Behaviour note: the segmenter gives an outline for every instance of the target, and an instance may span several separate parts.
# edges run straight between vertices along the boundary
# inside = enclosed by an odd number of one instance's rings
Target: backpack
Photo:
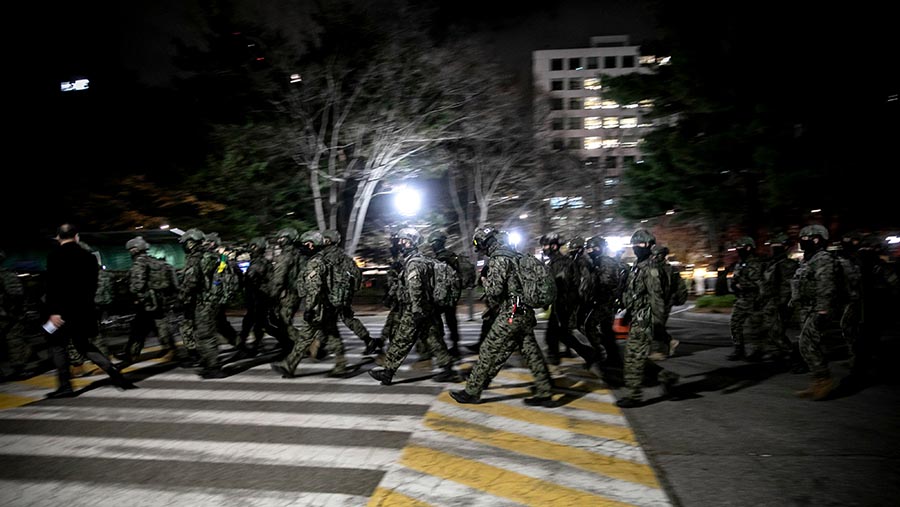
[[[860,274],[859,269],[851,260],[832,254],[833,258],[835,291],[833,296],[835,307],[841,308],[851,302],[859,300],[860,290]]]
[[[413,262],[424,262],[427,266],[430,288],[431,302],[436,306],[442,308],[454,308],[458,303],[461,293],[461,283],[459,275],[453,267],[446,263],[437,259],[430,257],[421,256],[414,259]]]
[[[362,272],[350,256],[340,253],[340,255],[336,255],[327,261],[328,271],[328,297],[330,304],[337,308],[350,306],[354,294],[358,291],[361,286],[362,280]]]
[[[518,254],[517,259],[517,274],[522,294],[519,294],[522,303],[532,307],[547,308],[556,300],[556,283],[550,272],[548,266],[532,255],[527,255]]]
[[[477,282],[476,271],[476,267],[466,255],[457,255],[459,270],[460,282],[462,288],[474,288]]]
[[[218,264],[213,271],[209,293],[208,300],[213,303],[220,304],[227,304],[241,291],[241,284],[240,271],[238,267],[229,261],[227,257],[221,256]]]
[[[172,291],[177,286],[175,268],[164,260],[153,257],[148,257],[150,260],[149,267],[150,265],[148,280],[148,284],[151,289],[162,293],[166,293]]]

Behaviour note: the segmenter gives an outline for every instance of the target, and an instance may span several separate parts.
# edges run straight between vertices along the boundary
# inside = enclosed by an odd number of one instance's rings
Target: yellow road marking
[[[411,469],[437,477],[449,480],[501,497],[526,505],[544,506],[553,505],[570,505],[607,507],[617,507],[631,505],[575,489],[562,486],[546,481],[463,458],[439,451],[417,446],[406,447],[401,458],[401,464]]]
[[[633,432],[628,427],[606,424],[597,422],[580,420],[575,418],[523,408],[501,403],[489,403],[460,405],[449,396],[449,392],[444,391],[437,397],[440,401],[470,410],[518,420],[529,423],[552,427],[585,435],[620,441],[632,445],[637,445]]]
[[[605,387],[602,383],[583,380],[574,381],[564,377],[553,377],[553,384],[557,387],[588,393],[609,394],[610,390]],[[508,371],[501,371],[496,377],[517,381],[529,382],[533,381],[533,377],[528,374],[519,373]]]
[[[417,500],[401,493],[386,488],[378,487],[373,494],[368,503],[368,507],[431,507],[431,504]]]
[[[592,412],[622,416],[621,410],[613,403],[593,401],[581,399],[576,399],[565,402],[563,406]],[[498,388],[489,390],[492,393],[510,395],[510,396],[527,394],[525,395],[531,395],[530,389],[524,388]]]
[[[649,466],[623,459],[591,452],[580,449],[519,434],[496,429],[429,411],[425,419],[426,425],[431,428],[464,439],[538,458],[566,463],[593,473],[641,484],[656,488],[660,487],[653,471]]]
[[[35,387],[48,388],[54,388],[58,387],[57,382],[57,377],[49,375],[41,375],[30,378],[18,382],[20,383]],[[79,389],[87,386],[93,383],[96,379],[89,379],[75,378],[70,381],[72,385],[73,389]]]
[[[0,393],[0,410],[23,406],[40,400],[38,398],[19,396],[10,394]]]

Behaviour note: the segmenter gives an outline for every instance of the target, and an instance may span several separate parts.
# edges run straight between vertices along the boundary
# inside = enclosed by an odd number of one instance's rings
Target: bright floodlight
[[[517,232],[510,232],[508,236],[508,238],[509,244],[515,248],[518,247],[518,246],[521,241],[521,235]]]
[[[610,236],[605,238],[607,241],[607,245],[610,251],[614,253],[623,250],[625,246],[630,244],[631,237],[627,236]]]
[[[421,205],[421,193],[417,190],[406,186],[397,187],[394,203],[396,208],[401,215],[406,216],[412,216],[419,212]]]

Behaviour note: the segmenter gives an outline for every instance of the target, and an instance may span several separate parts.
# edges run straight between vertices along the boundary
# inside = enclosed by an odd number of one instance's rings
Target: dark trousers
[[[459,340],[458,320],[455,307],[446,309],[441,312],[447,327],[449,330],[451,343],[453,348],[458,348]]]
[[[96,326],[84,325],[76,321],[68,321],[53,334],[46,335],[50,350],[50,355],[57,370],[58,384],[60,388],[71,388],[71,377],[69,357],[67,350],[68,342],[72,343],[76,350],[102,369],[112,379],[114,383],[121,384],[124,380],[121,375],[108,358],[92,343],[90,338],[97,332]]]
[[[593,364],[596,360],[593,348],[584,344],[580,341],[570,332],[567,324],[570,316],[558,313],[554,308],[553,313],[548,321],[548,326],[545,338],[547,347],[547,357],[549,361],[558,362],[559,356],[559,344],[561,342],[573,350],[589,364]],[[562,325],[563,321],[567,325]]]

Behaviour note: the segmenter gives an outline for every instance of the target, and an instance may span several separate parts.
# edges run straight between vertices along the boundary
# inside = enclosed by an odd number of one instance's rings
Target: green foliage
[[[695,304],[696,308],[707,309],[711,309],[732,308],[736,299],[736,296],[729,294],[724,296],[704,295],[696,299]]]

